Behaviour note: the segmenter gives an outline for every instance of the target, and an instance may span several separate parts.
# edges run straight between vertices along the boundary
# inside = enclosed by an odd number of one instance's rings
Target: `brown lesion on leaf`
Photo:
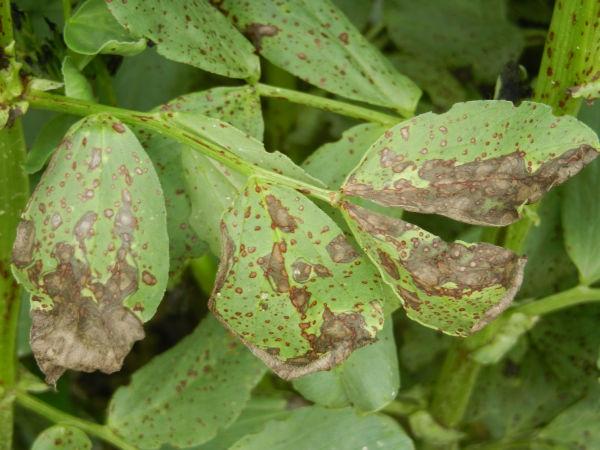
[[[243,33],[253,44],[255,48],[259,54],[262,49],[262,41],[264,37],[272,37],[278,34],[279,30],[280,31],[278,27],[274,25],[257,23],[251,23],[246,26]]]
[[[30,339],[32,351],[49,384],[55,384],[59,377],[68,369],[90,372],[96,370],[111,373],[119,370],[125,357],[129,352],[134,342],[144,337],[143,327],[139,319],[129,310],[123,306],[123,300],[138,289],[137,270],[126,261],[124,256],[118,259],[112,268],[110,277],[104,284],[95,279],[86,262],[75,257],[75,248],[68,243],[60,242],[55,245],[53,254],[57,262],[56,269],[43,275],[39,288],[43,290],[53,300],[53,307],[49,310],[36,309],[32,311],[32,325]],[[84,293],[92,293],[93,297]]]
[[[384,216],[345,201],[342,206],[356,223],[361,231],[367,233],[377,240],[394,246],[398,254],[391,255],[379,248],[375,250],[381,266],[393,280],[401,280],[401,271],[409,275],[415,290],[396,284],[396,290],[403,301],[405,307],[420,312],[424,302],[430,297],[450,297],[448,308],[458,310],[474,293],[495,287],[504,289],[505,293],[490,306],[474,324],[471,332],[481,328],[509,306],[522,282],[524,266],[527,260],[504,248],[484,243],[469,245],[458,243],[447,243],[436,237],[408,239],[407,232],[420,230],[415,226],[395,218]]]
[[[271,253],[260,258],[256,261],[263,270],[265,276],[274,290],[280,293],[287,293],[290,289],[290,284],[288,274],[285,265],[285,261],[282,249],[285,245],[284,240],[273,244]]]
[[[294,307],[301,315],[305,314],[308,308],[310,299],[312,295],[310,291],[308,291],[307,287],[297,288],[299,287],[291,286],[289,293],[291,301]]]
[[[360,256],[358,253],[343,234],[340,234],[333,239],[327,244],[326,249],[332,261],[336,263],[348,263],[353,261]]]
[[[518,209],[523,205],[536,202],[548,191],[576,174],[586,165],[596,158],[598,152],[593,147],[584,144],[544,163],[535,172],[531,173],[523,152],[517,151],[504,156],[461,164],[457,164],[455,160],[434,159],[425,161],[418,170],[418,176],[430,184],[426,187],[416,187],[410,181],[400,178],[383,189],[375,189],[372,185],[358,182],[353,174],[343,189],[344,194],[362,197],[384,205],[401,207],[410,211],[439,214],[464,222],[478,225],[505,226],[519,219]],[[382,149],[380,161],[382,166],[391,168],[394,172],[401,173],[410,166],[414,166],[413,162],[404,160],[403,155],[396,155],[390,150]]]
[[[33,221],[29,220],[21,220],[17,227],[16,236],[12,251],[12,260],[16,267],[21,268],[29,266],[33,260],[33,255],[35,240],[35,227]]]
[[[270,194],[265,197],[266,206],[272,221],[273,228],[277,228],[287,233],[294,233],[298,226],[298,219],[290,214],[288,208],[284,207],[281,201],[273,195]]]

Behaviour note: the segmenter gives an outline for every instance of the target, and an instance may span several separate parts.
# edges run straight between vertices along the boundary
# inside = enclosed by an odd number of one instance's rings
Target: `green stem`
[[[400,122],[402,118],[390,115],[367,108],[344,102],[288,89],[276,87],[259,83],[255,85],[260,96],[279,98],[320,109],[363,120],[391,126]]]
[[[66,425],[76,427],[87,433],[100,439],[120,449],[127,450],[136,450],[136,447],[131,445],[118,436],[110,429],[106,426],[84,420],[71,415],[49,405],[33,396],[20,392],[17,395],[17,403],[21,406],[57,424]]]
[[[25,96],[31,107],[83,116],[99,113],[107,113],[131,125],[136,125],[169,137],[217,161],[238,172],[249,176],[255,175],[267,181],[292,188],[331,204],[336,204],[338,200],[338,193],[258,167],[240,158],[223,147],[198,135],[192,130],[184,127],[169,118],[169,113],[146,113],[114,107],[44,92],[31,91]]]
[[[600,15],[600,2],[596,0],[557,0],[546,40],[543,57],[534,92],[534,100],[548,104],[553,108],[555,114],[566,114],[577,115],[582,100],[571,98],[568,88],[590,81],[600,70],[600,27],[594,25]],[[518,253],[522,253],[527,236],[534,224],[531,215],[508,227],[504,246]],[[535,212],[540,205],[531,205],[531,212]]]
[[[513,310],[514,312],[518,312],[530,315],[546,315],[565,308],[584,303],[595,302],[600,301],[600,289],[581,285],[576,287],[563,291],[523,305]]]
[[[457,342],[449,349],[434,389],[431,407],[431,412],[440,424],[448,428],[455,428],[460,424],[467,408],[480,371],[482,366],[469,356],[469,352],[461,342]]]
[[[14,401],[14,392],[17,381],[16,339],[20,304],[20,290],[10,271],[12,247],[21,211],[25,204],[28,192],[28,180],[22,169],[26,151],[21,121],[18,117],[10,127],[0,129],[0,199],[0,450],[8,450],[12,448]],[[0,49],[8,46],[13,40],[11,9],[10,0],[0,0]]]

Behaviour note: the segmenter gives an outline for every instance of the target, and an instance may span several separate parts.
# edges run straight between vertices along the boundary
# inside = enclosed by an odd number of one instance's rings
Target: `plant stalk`
[[[582,285],[575,287],[543,298],[529,303],[524,304],[514,309],[514,312],[523,313],[532,316],[549,314],[565,308],[585,303],[600,301],[600,288],[592,288]]]
[[[20,290],[10,271],[12,248],[21,211],[25,205],[28,192],[28,179],[22,169],[26,151],[21,121],[18,117],[10,127],[0,129],[0,291],[0,450],[12,450],[14,403],[14,391],[16,386],[18,369],[16,351],[16,340],[20,303]],[[0,49],[8,46],[13,40],[11,9],[10,0],[0,0]]]
[[[17,401],[19,405],[47,419],[56,424],[66,425],[75,427],[122,450],[136,450],[136,447],[128,443],[106,426],[84,420],[71,415],[49,405],[33,396],[20,392],[17,395]]]
[[[379,123],[383,125],[391,126],[398,123],[404,119],[390,115],[371,109],[340,101],[292,90],[259,83],[255,85],[259,95],[267,97],[281,98],[296,103],[302,104],[316,108],[367,121]]]
[[[238,172],[249,176],[254,175],[271,182],[298,190],[305,194],[322,200],[330,204],[335,204],[338,200],[338,193],[261,168],[245,161],[225,148],[198,135],[192,130],[179,125],[176,121],[169,119],[169,113],[146,113],[114,107],[58,95],[43,92],[31,91],[25,96],[31,107],[83,116],[100,113],[108,113],[128,124],[142,127],[169,137],[217,161]]]

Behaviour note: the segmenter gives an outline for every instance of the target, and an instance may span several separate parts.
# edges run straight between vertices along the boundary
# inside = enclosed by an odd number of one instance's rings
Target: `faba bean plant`
[[[598,163],[600,115],[600,2],[594,0],[109,0],[0,0],[0,449],[186,449],[221,450],[600,449],[600,167]]]

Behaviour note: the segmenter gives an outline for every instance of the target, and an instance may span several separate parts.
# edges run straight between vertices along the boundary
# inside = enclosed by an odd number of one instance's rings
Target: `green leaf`
[[[467,93],[465,89],[461,84],[443,64],[439,61],[424,55],[395,54],[389,58],[394,66],[400,70],[416,82],[428,95],[431,102],[436,106],[445,110],[450,108],[453,104],[467,100]]]
[[[68,55],[63,61],[62,70],[65,88],[65,96],[93,102],[95,102],[95,100],[92,88],[85,76],[79,71]]]
[[[592,449],[600,447],[600,428],[598,425],[600,422],[600,387],[595,387],[582,399],[562,412],[540,431],[536,438],[545,444],[562,445],[569,449]],[[536,446],[534,441],[533,449],[539,449],[548,448],[547,445],[542,445]]]
[[[129,0],[125,2],[120,1],[108,2],[108,8],[118,21],[122,25],[133,34],[151,39],[156,44],[159,53],[172,60],[184,63],[215,73],[233,78],[258,79],[260,74],[259,60],[249,42],[245,40],[220,12],[211,6],[207,0],[195,0],[191,2],[184,0],[173,0],[169,2],[158,0]]]
[[[290,414],[288,401],[282,398],[274,397],[259,397],[251,398],[237,420],[229,427],[221,431],[215,438],[199,447],[195,450],[227,450],[236,442],[247,435],[258,433],[263,430],[268,421],[286,419]]]
[[[192,224],[190,218],[192,211],[192,201],[187,189],[184,171],[189,169],[182,159],[185,146],[184,146],[156,133],[147,133],[142,130],[135,130],[153,164],[158,175],[164,195],[167,218],[167,227],[169,239],[169,255],[170,259],[169,272],[171,277],[178,273],[185,265],[189,259],[198,257],[205,253],[207,249],[206,240],[207,236],[199,236]]]
[[[397,423],[388,416],[376,415],[360,416],[350,408],[331,410],[315,406],[296,409],[287,420],[269,422],[263,431],[253,435],[249,435],[237,442],[230,450],[285,450],[293,448],[295,450],[334,449],[376,449],[413,450],[414,446],[411,440]]]
[[[449,429],[444,427],[435,421],[431,414],[424,410],[420,410],[410,415],[409,420],[411,430],[417,439],[427,444],[433,448],[452,448],[459,441],[466,437],[465,433],[454,429]]]
[[[352,99],[394,108],[407,115],[415,110],[421,91],[411,80],[397,72],[388,60],[364,38],[346,17],[328,0],[287,0],[276,2],[268,0],[256,0],[249,2],[242,0],[225,0],[219,3],[219,8],[235,20],[234,25],[252,41],[258,53],[277,66],[285,69],[303,80],[323,89]]]
[[[40,129],[28,153],[24,168],[27,174],[31,174],[35,173],[42,169],[50,157],[55,148],[59,145],[64,135],[77,119],[75,117],[65,114],[59,114],[47,121]]]
[[[61,425],[55,425],[45,430],[37,437],[30,450],[91,450],[92,444],[87,435],[79,429],[71,426]]]
[[[77,53],[87,55],[95,55],[99,53],[115,54],[129,56],[142,52],[146,47],[146,39],[135,39],[117,22],[108,9],[104,0],[86,0],[66,22],[64,30],[64,40],[69,49]]]
[[[451,335],[465,336],[481,329],[509,306],[521,283],[525,259],[505,249],[488,244],[448,243],[418,227],[402,220],[382,215],[344,201],[342,207],[347,221],[358,242],[378,268],[385,282],[390,285],[401,300],[409,318],[431,328],[437,329]]]
[[[543,316],[538,324],[530,333],[533,344],[538,348],[548,366],[559,378],[584,383],[588,382],[595,383],[600,373],[596,365],[600,343],[600,329],[597,325],[600,321],[600,305],[592,303],[569,308],[549,315]]]
[[[167,102],[175,97],[201,88],[205,81],[207,74],[194,67],[172,61],[163,57],[157,53],[156,48],[149,48],[140,54],[125,58],[119,68],[113,80],[114,90],[120,106],[127,108],[146,111]]]
[[[334,142],[325,144],[320,147],[303,162],[302,167],[311,175],[320,180],[331,189],[338,189],[348,175],[358,164],[371,145],[386,131],[385,127],[375,124],[360,124],[345,131],[340,139]]]
[[[166,443],[180,448],[199,445],[215,437],[219,431],[233,424],[247,404],[251,390],[265,374],[264,365],[240,344],[213,318],[209,316],[188,336],[168,351],[156,357],[148,364],[134,373],[130,385],[117,390],[109,407],[108,426],[133,444],[142,448],[158,448]]]
[[[300,392],[305,398],[320,405],[330,407],[339,407],[353,405],[359,409],[368,412],[380,410],[396,398],[400,385],[400,379],[396,348],[394,339],[392,322],[391,317],[386,319],[383,330],[377,335],[377,342],[354,351],[346,361],[330,371],[317,372],[294,380],[294,388]]]
[[[22,215],[13,249],[13,271],[18,281],[31,293],[32,317],[31,343],[33,352],[49,383],[54,383],[67,368],[86,371],[101,370],[108,373],[119,370],[123,359],[135,341],[144,337],[142,323],[152,317],[164,293],[168,272],[168,240],[162,191],[156,174],[148,157],[132,132],[119,121],[107,115],[95,115],[82,120],[71,128],[57,149]]]
[[[345,360],[353,350],[373,342],[376,334],[383,324],[381,281],[374,268],[352,246],[335,223],[312,203],[300,194],[287,188],[272,186],[251,178],[231,209],[223,216],[221,264],[209,306],[216,316],[242,339],[246,345],[282,378],[291,379],[316,371],[329,369]]]
[[[562,212],[562,222],[567,253],[578,268],[581,282],[588,285],[600,280],[600,234],[600,206],[598,199],[600,192],[600,161],[595,161],[582,171],[579,175],[564,186],[561,208]]]
[[[388,206],[398,206],[410,211],[439,214],[464,222],[481,225],[504,226],[518,220],[521,206],[539,200],[544,193],[574,175],[597,156],[600,144],[595,133],[584,124],[569,116],[554,117],[550,106],[524,101],[518,108],[508,101],[474,101],[454,105],[446,114],[426,113],[392,127],[371,147],[362,162],[346,181],[342,189],[344,193],[361,197]]]
[[[400,50],[415,55],[425,55],[430,59],[451,68],[472,67],[475,76],[483,81],[493,83],[505,64],[518,59],[524,44],[521,30],[507,20],[505,0],[460,0],[449,2],[442,0],[428,0],[417,3],[409,0],[387,0],[385,4],[384,17],[390,37]]]

